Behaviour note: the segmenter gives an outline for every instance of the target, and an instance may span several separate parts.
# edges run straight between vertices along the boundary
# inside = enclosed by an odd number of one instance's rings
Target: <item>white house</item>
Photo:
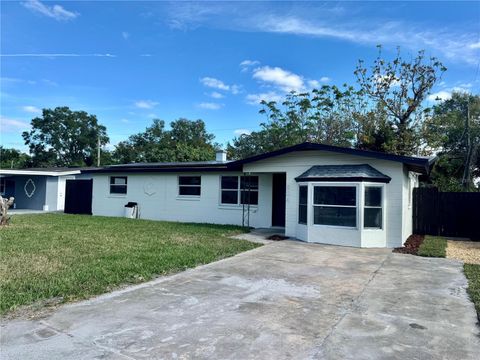
[[[303,241],[360,247],[400,247],[412,232],[412,191],[418,184],[418,175],[428,174],[430,162],[428,158],[410,157],[310,143],[303,143],[294,146],[237,161],[227,161],[225,152],[218,152],[216,161],[179,163],[151,163],[118,165],[82,171],[82,177],[91,177],[93,181],[92,215],[123,216],[126,202],[135,202],[139,205],[139,218],[171,221],[243,225],[259,228],[279,227],[285,229],[285,234]]]

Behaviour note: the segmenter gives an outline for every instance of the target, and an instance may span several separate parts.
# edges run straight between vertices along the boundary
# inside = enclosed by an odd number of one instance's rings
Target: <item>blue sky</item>
[[[21,135],[41,108],[63,106],[96,114],[100,122],[107,126],[112,146],[132,134],[144,130],[155,117],[169,122],[181,117],[204,120],[218,142],[224,144],[238,134],[258,129],[259,122],[267,120],[258,113],[260,99],[279,99],[289,90],[307,90],[322,84],[354,83],[353,71],[359,58],[371,62],[377,54],[375,45],[383,44],[386,57],[394,56],[396,46],[400,46],[404,57],[412,57],[419,49],[425,49],[427,54],[440,58],[448,69],[433,92],[444,98],[455,88],[478,93],[480,88],[478,65],[480,57],[480,2],[202,2],[198,3],[184,2],[43,1],[1,2],[1,145],[26,150]]]

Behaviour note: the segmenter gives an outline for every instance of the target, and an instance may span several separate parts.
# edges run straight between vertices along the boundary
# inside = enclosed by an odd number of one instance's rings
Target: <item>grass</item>
[[[468,285],[467,292],[475,306],[479,320],[480,322],[480,265],[476,264],[464,264],[464,271],[465,275],[468,280]]]
[[[424,239],[419,248],[417,253],[419,256],[430,257],[446,257],[446,253],[447,241],[445,238],[433,236],[426,235]]]
[[[166,222],[58,214],[41,214],[37,215],[18,215],[13,217],[10,226],[0,229],[0,313],[5,313],[22,305],[44,303],[56,298],[60,302],[79,300],[110,291],[122,285],[143,282],[160,275],[176,272],[227,257],[260,246],[246,241],[229,239],[228,236],[243,232],[242,228],[234,226]]]

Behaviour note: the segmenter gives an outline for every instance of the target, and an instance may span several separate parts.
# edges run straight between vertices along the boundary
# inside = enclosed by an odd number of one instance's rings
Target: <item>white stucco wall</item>
[[[370,230],[360,231],[338,227],[322,226],[308,226],[308,242],[314,242],[353,246],[374,247],[381,246],[394,247],[401,246],[411,232],[405,219],[409,214],[404,211],[405,195],[404,188],[405,184],[404,167],[402,163],[324,151],[298,151],[244,165],[244,172],[285,172],[287,179],[286,236],[296,237],[298,226],[298,184],[294,179],[314,165],[336,165],[359,164],[369,164],[381,172],[391,177],[391,182],[385,185],[384,200],[385,228],[381,230]],[[313,210],[309,206],[309,218]],[[308,196],[312,196],[310,191]]]
[[[241,175],[241,173],[230,173],[156,173],[144,174],[126,173],[104,174],[92,174],[93,182],[93,190],[92,209],[93,215],[112,216],[124,216],[124,205],[128,202],[138,202],[140,218],[146,219],[188,222],[229,224],[242,225],[242,205],[221,205],[220,200],[220,175]],[[258,206],[251,206],[250,217],[250,227],[271,227],[271,174],[259,174],[259,197]],[[178,195],[178,175],[186,176],[191,175],[201,176],[201,197],[183,197]],[[127,195],[115,195],[109,194],[109,176],[128,176]]]

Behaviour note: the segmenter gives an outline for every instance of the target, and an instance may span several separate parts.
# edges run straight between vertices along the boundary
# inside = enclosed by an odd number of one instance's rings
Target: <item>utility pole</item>
[[[100,136],[98,136],[97,139],[97,167],[100,167],[100,162],[101,164],[100,159],[101,152],[100,145]]]

